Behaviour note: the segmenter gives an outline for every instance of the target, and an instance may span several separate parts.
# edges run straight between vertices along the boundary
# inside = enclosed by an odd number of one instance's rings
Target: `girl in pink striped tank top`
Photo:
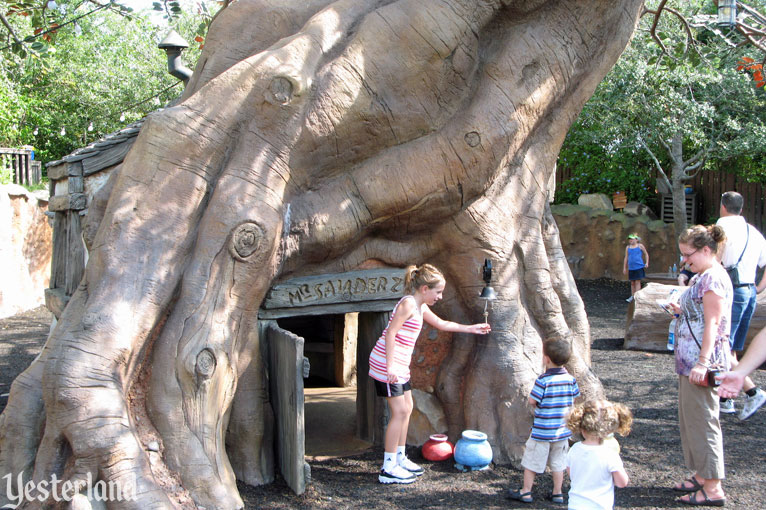
[[[416,341],[424,321],[433,327],[444,331],[474,334],[487,334],[491,330],[488,324],[465,325],[442,320],[428,308],[441,299],[446,284],[443,274],[432,265],[425,264],[421,267],[409,266],[405,274],[405,290],[407,294],[395,306],[388,324],[371,352],[369,360],[369,375],[374,381],[377,394],[386,398],[390,411],[390,418],[385,434],[385,447],[384,462],[378,478],[381,483],[412,483],[424,470],[406,457],[405,448],[408,427],[413,405],[411,391],[409,366]]]

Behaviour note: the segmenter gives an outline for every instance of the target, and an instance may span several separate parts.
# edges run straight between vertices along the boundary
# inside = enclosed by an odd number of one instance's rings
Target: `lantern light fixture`
[[[736,0],[718,0],[718,19],[717,24],[723,27],[734,28],[737,23],[737,4]]]

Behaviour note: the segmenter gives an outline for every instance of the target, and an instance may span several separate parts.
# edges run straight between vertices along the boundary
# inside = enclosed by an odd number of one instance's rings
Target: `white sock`
[[[396,452],[384,452],[383,470],[389,472],[397,463],[397,456]]]
[[[397,464],[401,462],[404,458],[406,458],[405,450],[405,446],[403,445],[397,447],[396,458],[396,460]]]

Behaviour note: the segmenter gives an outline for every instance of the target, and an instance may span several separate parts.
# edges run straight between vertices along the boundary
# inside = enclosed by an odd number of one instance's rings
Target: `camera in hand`
[[[715,367],[708,367],[705,377],[698,385],[705,387],[716,387],[720,385],[719,381],[714,378],[724,372],[723,368]]]

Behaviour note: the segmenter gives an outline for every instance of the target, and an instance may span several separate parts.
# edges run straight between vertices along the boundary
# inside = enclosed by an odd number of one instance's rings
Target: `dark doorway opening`
[[[357,327],[358,313],[353,313],[288,317],[276,320],[280,327],[304,338],[304,355],[309,361],[310,367],[309,376],[304,382],[305,455],[310,458],[352,455],[369,448],[372,444],[357,438]]]
[[[308,377],[304,382],[304,388],[339,387],[347,388],[356,386],[357,327],[358,313],[354,313],[288,317],[277,320],[279,327],[304,338],[304,355],[309,361],[311,369]]]

